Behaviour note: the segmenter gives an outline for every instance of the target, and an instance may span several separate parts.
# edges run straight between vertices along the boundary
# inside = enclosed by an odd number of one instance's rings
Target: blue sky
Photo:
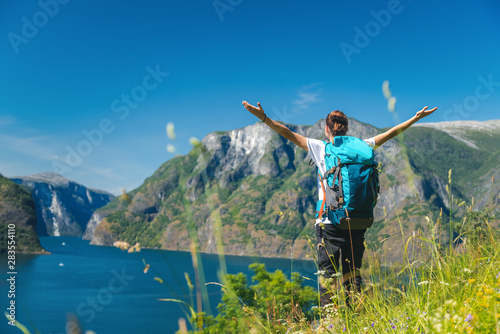
[[[7,176],[27,175],[47,171],[56,171],[84,185],[118,194],[121,187],[131,190],[137,187],[163,163],[177,154],[185,154],[190,150],[189,137],[202,138],[210,132],[240,128],[258,121],[241,106],[241,101],[261,102],[269,117],[295,124],[312,124],[334,109],[343,110],[347,115],[379,127],[389,127],[395,124],[381,90],[383,81],[388,80],[393,94],[397,99],[397,113],[402,120],[408,118],[425,105],[440,107],[426,122],[499,119],[500,100],[500,4],[497,0],[471,1],[392,0],[388,1],[263,1],[259,0],[135,1],[46,0],[28,1],[2,0],[0,6],[0,173]],[[177,138],[171,141],[166,134],[167,122],[174,122]],[[166,152],[169,144],[175,145],[176,153]]]

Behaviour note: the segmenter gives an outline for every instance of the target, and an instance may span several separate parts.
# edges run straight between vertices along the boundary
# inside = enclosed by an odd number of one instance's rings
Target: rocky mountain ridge
[[[315,168],[310,166],[307,153],[276,134],[261,122],[239,129],[208,134],[187,156],[178,156],[166,162],[137,189],[122,197],[115,198],[111,203],[95,212],[85,235],[93,244],[108,245],[119,239],[131,243],[139,242],[146,247],[180,250],[188,250],[192,240],[196,240],[201,251],[212,253],[223,251],[229,255],[290,256],[306,258],[312,254],[305,237],[313,237],[313,220],[317,193]],[[478,208],[495,205],[495,192],[498,197],[498,182],[491,184],[484,178],[499,174],[498,168],[491,163],[499,153],[499,136],[495,131],[498,121],[481,124],[433,125],[421,124],[419,128],[413,128],[376,150],[376,159],[381,165],[381,193],[375,210],[376,222],[367,234],[367,242],[374,247],[380,247],[380,240],[396,235],[400,229],[397,217],[404,218],[403,228],[409,232],[424,228],[426,223],[424,211],[436,214],[443,208],[445,216],[449,213],[450,199],[447,189],[449,168],[456,170],[455,177],[450,187],[456,198],[469,198],[486,191],[487,195]],[[348,134],[361,138],[368,138],[382,132],[375,127],[350,119]],[[311,126],[287,125],[294,131],[308,137],[320,139],[324,137],[324,119]],[[486,159],[484,172],[478,165],[475,180],[466,180],[466,166],[461,159]],[[449,131],[467,130],[458,141]],[[392,258],[401,257],[401,249],[392,252]],[[472,183],[476,193],[464,194]],[[442,155],[443,165],[435,159]],[[478,148],[472,147],[462,140],[468,141]],[[497,151],[491,152],[491,147],[497,147]]]
[[[91,189],[73,181],[67,179],[56,173],[41,173],[39,174],[9,178],[14,182],[30,189],[36,204],[36,213],[38,222],[37,227],[37,234],[41,236],[82,236],[94,211],[110,202],[114,197],[113,195],[103,191]]]
[[[473,131],[477,131],[482,132],[486,134],[498,134],[500,131],[500,120],[491,120],[486,122],[474,121],[453,121],[434,123],[417,123],[413,126],[418,127],[422,127],[433,128],[444,132],[456,139],[463,142],[472,148],[479,149],[474,142],[466,139],[467,133]]]

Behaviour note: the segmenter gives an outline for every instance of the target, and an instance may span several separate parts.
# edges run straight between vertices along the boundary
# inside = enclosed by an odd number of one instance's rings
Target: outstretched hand
[[[252,105],[245,101],[242,102],[242,103],[245,108],[261,120],[263,120],[265,116],[264,110],[262,108],[260,102],[257,103],[258,107],[258,108]]]
[[[431,114],[436,110],[437,110],[437,107],[432,108],[434,109],[427,110],[428,106],[425,106],[422,110],[418,111],[415,116],[419,119],[423,118],[430,115]]]

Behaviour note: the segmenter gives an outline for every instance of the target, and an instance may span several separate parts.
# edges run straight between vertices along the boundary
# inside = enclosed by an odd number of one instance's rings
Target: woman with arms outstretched
[[[338,222],[331,222],[326,215],[318,216],[315,224],[317,236],[318,265],[323,277],[321,281],[330,278],[334,278],[339,267],[339,256],[342,251],[343,263],[343,273],[342,280],[347,291],[360,291],[362,282],[360,272],[364,250],[364,237],[366,229],[349,230],[341,229]],[[325,142],[317,139],[307,138],[293,131],[268,117],[259,103],[255,106],[243,101],[243,106],[277,133],[303,149],[309,152],[311,158],[318,167],[320,175],[325,175],[326,170],[325,159]],[[364,140],[374,150],[407,129],[416,122],[434,112],[438,108],[429,109],[425,107],[411,118],[385,132]],[[345,136],[348,130],[348,119],[342,111],[334,110],[326,116],[325,135],[329,142],[333,143],[335,136]],[[320,287],[321,306],[331,303],[331,288],[322,283]],[[318,180],[318,196],[321,202],[324,196],[322,189],[328,187],[326,180],[322,181]]]

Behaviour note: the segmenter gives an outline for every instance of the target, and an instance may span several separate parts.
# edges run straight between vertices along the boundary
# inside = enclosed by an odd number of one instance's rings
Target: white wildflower
[[[391,96],[388,101],[388,109],[390,112],[394,112],[395,110],[396,102],[396,98]]]
[[[199,139],[195,137],[191,137],[189,140],[190,144],[193,146],[198,146],[196,145],[200,144],[200,140]]]
[[[386,99],[389,99],[391,97],[391,93],[389,87],[389,80],[388,82],[387,80],[383,82],[383,84],[382,88],[383,94]]]
[[[169,139],[174,140],[176,139],[176,136],[174,130],[174,124],[172,122],[168,122],[166,126],[166,132]]]
[[[174,153],[176,150],[174,146],[170,144],[168,145],[167,146],[167,151],[170,153]]]

